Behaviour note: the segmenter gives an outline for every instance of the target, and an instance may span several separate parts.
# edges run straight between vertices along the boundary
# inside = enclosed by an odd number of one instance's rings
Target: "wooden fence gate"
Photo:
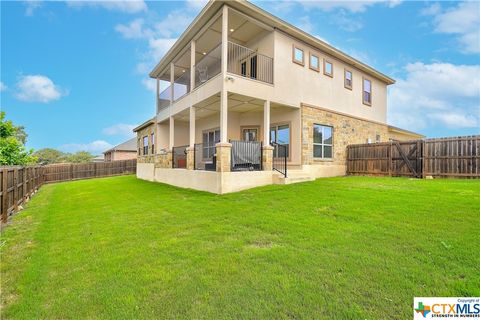
[[[480,178],[480,136],[466,136],[462,137],[443,138],[405,141],[393,141],[384,143],[349,145],[347,149],[347,175],[374,175],[420,177],[430,176],[437,177],[449,177]]]

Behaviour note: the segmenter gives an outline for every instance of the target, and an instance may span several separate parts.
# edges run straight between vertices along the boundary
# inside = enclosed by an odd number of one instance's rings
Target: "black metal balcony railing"
[[[177,147],[173,147],[172,152],[172,158],[173,156],[172,163],[172,167],[175,168],[186,168],[187,162],[187,152],[186,150],[188,146],[179,146]]]
[[[214,154],[209,158],[207,154],[205,154],[210,152],[204,152],[208,149],[204,147],[202,143],[199,143],[194,145],[194,168],[195,170],[199,170],[216,171],[216,155]]]
[[[273,84],[273,58],[267,56],[259,53],[256,51],[232,42],[228,42],[228,66],[227,71],[244,77],[257,80],[268,83]]]
[[[275,142],[272,141],[271,143],[274,148],[273,153],[272,166],[273,170],[274,170],[280,173],[286,177],[287,177],[287,171],[288,149],[288,145],[283,144],[279,144]]]
[[[231,152],[231,171],[257,171],[262,170],[262,142],[252,141],[229,141],[232,145]]]

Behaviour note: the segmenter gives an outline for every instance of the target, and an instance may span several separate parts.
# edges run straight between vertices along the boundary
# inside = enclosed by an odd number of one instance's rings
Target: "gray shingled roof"
[[[135,151],[136,153],[137,147],[137,138],[135,137],[122,143],[102,153],[104,153],[104,154],[111,151]]]

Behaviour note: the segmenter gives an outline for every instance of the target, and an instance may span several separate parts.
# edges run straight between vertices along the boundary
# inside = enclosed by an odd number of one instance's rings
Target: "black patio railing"
[[[232,145],[231,154],[231,171],[257,171],[262,170],[262,142],[253,141],[249,142],[243,141],[229,141]]]
[[[172,163],[172,168],[186,168],[187,160],[187,147],[189,146],[179,146],[177,147],[173,147],[172,152],[172,158],[173,156]]]
[[[194,168],[195,170],[199,170],[216,171],[216,156],[212,149],[205,146],[201,143],[194,145]]]
[[[275,142],[271,142],[271,143],[274,148],[273,153],[272,166],[273,170],[274,170],[284,175],[285,179],[287,176],[287,166],[288,150],[287,152],[288,145],[279,144]]]

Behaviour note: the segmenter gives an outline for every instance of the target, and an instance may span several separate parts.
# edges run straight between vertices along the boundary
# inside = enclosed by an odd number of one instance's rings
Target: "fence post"
[[[425,140],[421,140],[421,158],[422,156],[421,160],[422,176],[423,180],[426,176],[425,171]]]
[[[99,163],[94,162],[94,172],[93,177],[97,177],[97,164]]]
[[[5,223],[8,221],[8,212],[7,214],[8,208],[8,195],[7,191],[8,185],[8,169],[3,169],[2,172],[2,197],[1,210],[1,214],[2,222]]]
[[[392,175],[392,143],[391,140],[388,146],[388,152],[389,156],[388,163],[388,170],[390,178]]]
[[[70,164],[69,170],[70,172],[70,180],[73,180],[73,164]]]
[[[14,201],[14,211],[15,213],[18,209],[18,168],[15,168],[14,171],[13,181],[14,191],[13,197]]]
[[[27,198],[27,170],[29,169],[28,167],[24,167],[23,172],[23,196],[24,202]]]

